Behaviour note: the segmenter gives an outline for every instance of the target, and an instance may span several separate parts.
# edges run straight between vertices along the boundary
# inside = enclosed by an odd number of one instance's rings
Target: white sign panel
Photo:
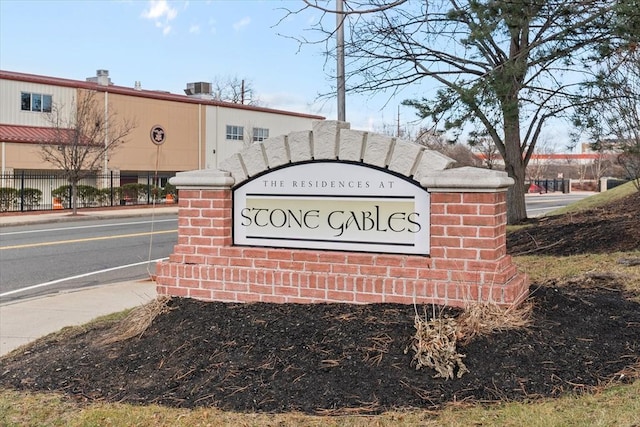
[[[249,181],[234,191],[234,214],[233,222],[234,244],[239,245],[394,253],[429,255],[429,193],[422,188],[404,179],[383,171],[356,164],[333,162],[317,162],[291,166],[276,170]]]

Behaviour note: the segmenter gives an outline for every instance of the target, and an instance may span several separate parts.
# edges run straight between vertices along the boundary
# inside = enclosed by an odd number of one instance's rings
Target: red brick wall
[[[431,193],[431,256],[362,253],[232,246],[232,193],[231,189],[211,190],[180,190],[179,205],[179,233],[178,242],[169,260],[158,264],[157,284],[159,294],[229,302],[319,303],[325,302],[368,303],[382,302],[405,303],[430,303],[459,306],[472,301],[491,301],[501,304],[519,303],[528,293],[527,276],[518,273],[506,251],[506,192],[468,193]]]

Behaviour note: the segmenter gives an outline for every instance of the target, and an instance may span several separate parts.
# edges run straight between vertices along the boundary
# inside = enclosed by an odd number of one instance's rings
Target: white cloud
[[[249,17],[244,17],[239,21],[235,22],[233,25],[233,27],[235,31],[239,31],[248,26],[251,22],[251,18]]]
[[[156,26],[162,29],[163,34],[166,35],[170,33],[171,29],[170,21],[176,18],[178,13],[177,9],[171,7],[166,0],[149,0],[147,9],[142,12],[142,17],[154,21]]]
[[[312,114],[317,115],[326,115],[327,106],[325,102],[305,99],[300,93],[292,92],[276,92],[264,93],[258,92],[258,99],[265,107],[287,111]]]
[[[149,9],[143,12],[142,16],[148,19],[152,19],[156,20],[165,17],[167,21],[173,20],[177,15],[177,10],[169,6],[166,0],[149,0]]]
[[[196,24],[192,25],[191,26],[189,29],[189,33],[197,34],[200,33],[200,26]]]

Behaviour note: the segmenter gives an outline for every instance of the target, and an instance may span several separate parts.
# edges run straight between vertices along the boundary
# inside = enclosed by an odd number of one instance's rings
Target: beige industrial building
[[[124,182],[141,181],[151,171],[157,171],[166,177],[180,171],[218,167],[221,161],[252,143],[269,137],[312,128],[312,123],[325,117],[260,107],[217,101],[210,96],[210,84],[204,82],[188,83],[184,95],[154,90],[143,90],[137,82],[134,88],[112,85],[108,70],[98,70],[95,76],[82,81],[0,70],[0,166],[2,175],[24,171],[45,171],[55,169],[52,165],[43,161],[39,152],[39,145],[51,139],[51,127],[46,117],[54,106],[73,106],[81,90],[95,91],[97,99],[118,116],[134,120],[136,125],[124,145],[107,158],[102,173],[116,171]],[[166,140],[161,146],[153,144],[150,138],[151,128],[159,125],[165,130]]]

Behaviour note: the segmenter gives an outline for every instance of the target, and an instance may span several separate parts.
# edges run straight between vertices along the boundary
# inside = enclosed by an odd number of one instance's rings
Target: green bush
[[[92,186],[84,185],[78,185],[77,188],[79,205],[84,206],[93,206],[99,204],[100,192],[98,188]]]
[[[165,186],[162,190],[162,194],[165,198],[168,195],[172,195],[177,201],[177,197],[178,193],[176,187],[168,182],[167,182]]]
[[[96,200],[100,206],[110,205],[111,199],[111,188],[101,188],[103,189],[98,189],[98,193],[96,197]],[[114,190],[114,195],[117,194]]]
[[[51,191],[52,197],[60,199],[63,206],[67,208],[70,207],[71,187],[70,185],[63,185]]]
[[[124,201],[132,203],[137,203],[143,199],[146,203],[147,198],[148,188],[146,184],[130,183],[122,185],[122,186],[114,189],[121,203]]]
[[[23,208],[30,210],[39,206],[42,199],[42,191],[38,189],[32,188],[24,188],[22,191],[22,195],[20,195],[20,191],[18,191],[18,197],[22,196],[23,204]]]
[[[89,185],[77,185],[77,199],[79,207],[98,206],[102,206],[109,200],[110,190],[105,191]],[[60,198],[65,208],[70,206],[71,185],[63,185],[52,191],[52,196],[55,197]]]
[[[140,189],[139,195],[141,200],[145,202],[153,200],[160,200],[161,196],[162,189],[154,185],[153,186],[149,186],[142,184],[140,184],[144,187]]]
[[[152,186],[150,190],[151,192],[152,199],[150,200],[155,200],[157,201],[161,199],[162,195],[162,188],[161,188],[157,186]]]
[[[0,187],[0,211],[6,211],[10,210],[17,201],[19,194],[17,190],[13,188],[7,187]]]
[[[12,209],[22,201],[23,203],[22,208],[29,210],[37,207],[40,205],[42,198],[42,191],[34,188],[26,188],[22,189],[22,194],[20,189],[18,189],[7,187],[0,187],[0,211],[7,211]]]

